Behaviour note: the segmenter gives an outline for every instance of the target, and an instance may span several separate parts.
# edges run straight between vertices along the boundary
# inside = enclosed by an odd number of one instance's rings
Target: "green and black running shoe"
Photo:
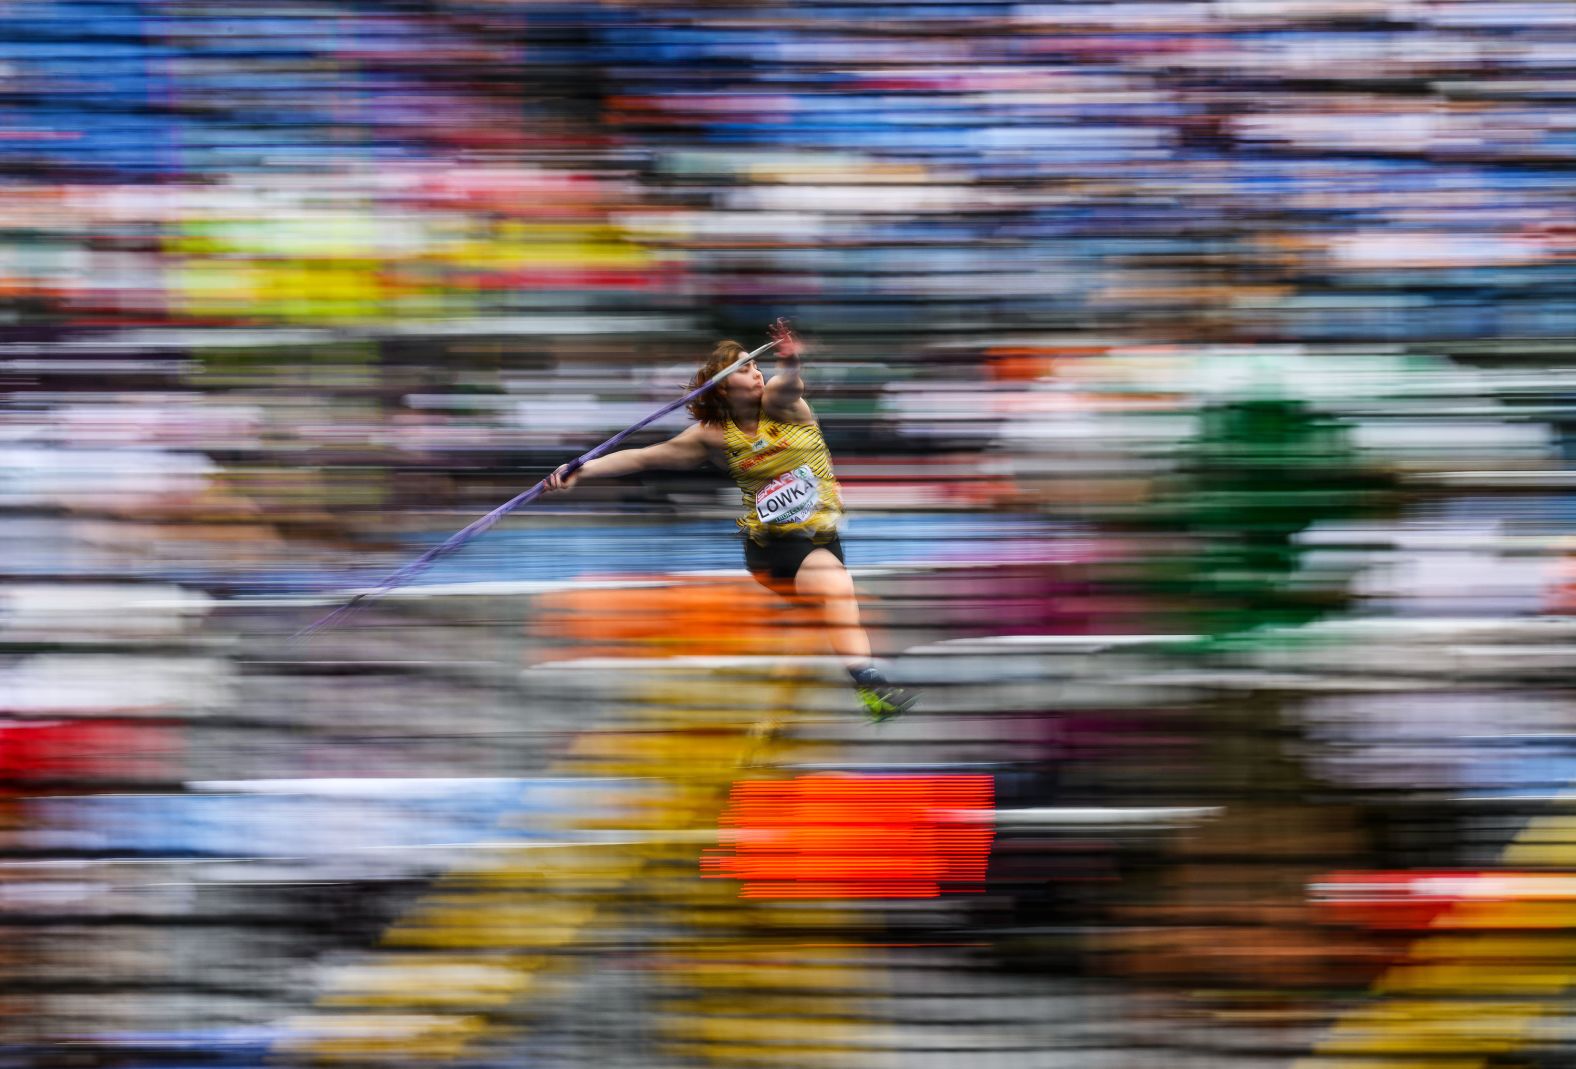
[[[890,719],[907,711],[914,705],[918,697],[918,693],[890,683],[881,671],[872,664],[866,664],[848,669],[855,686],[855,693],[870,720],[877,723]]]
[[[855,692],[871,722],[879,723],[897,716],[908,711],[917,702],[918,694],[903,688],[888,684],[875,686],[857,686]]]

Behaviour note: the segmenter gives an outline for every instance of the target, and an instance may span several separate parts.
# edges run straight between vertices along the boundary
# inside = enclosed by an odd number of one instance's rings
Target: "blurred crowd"
[[[896,1065],[1148,1066],[1566,1065],[1572,1057],[1563,935],[1573,903],[1571,615],[1576,603],[1576,185],[1576,6],[1559,0],[1120,0],[1074,2],[573,4],[516,0],[17,0],[0,5],[0,920],[0,1061],[10,1064]],[[805,375],[847,496],[849,560],[880,648],[927,696],[912,717],[873,730],[841,699],[814,629],[745,580],[731,532],[737,492],[715,471],[609,481],[522,511],[412,585],[303,645],[291,633],[565,462],[676,397],[718,337],[756,346],[781,314],[811,342]],[[636,444],[682,428],[682,411],[657,422]]]

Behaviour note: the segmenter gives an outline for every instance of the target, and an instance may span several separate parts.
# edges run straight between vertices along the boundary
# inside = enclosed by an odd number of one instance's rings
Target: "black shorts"
[[[747,536],[743,537],[745,558],[748,570],[759,579],[764,576],[780,581],[792,581],[796,576],[805,558],[816,549],[827,549],[841,562],[846,563],[840,539],[834,534],[828,541],[818,542],[807,536],[768,539],[765,545],[759,545]]]

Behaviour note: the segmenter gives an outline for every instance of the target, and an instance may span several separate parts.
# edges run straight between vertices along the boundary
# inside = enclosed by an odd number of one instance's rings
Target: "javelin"
[[[530,488],[476,520],[391,574],[376,586],[353,596],[349,601],[295,633],[291,640],[307,638],[334,625],[365,601],[375,599],[408,582],[435,563],[485,532],[510,512],[533,501],[543,493],[547,481],[543,479]],[[564,474],[568,475],[614,448],[638,431],[709,390],[739,368],[775,347],[779,342],[775,339],[753,351],[742,354],[737,360],[679,399],[670,403],[563,466]]]

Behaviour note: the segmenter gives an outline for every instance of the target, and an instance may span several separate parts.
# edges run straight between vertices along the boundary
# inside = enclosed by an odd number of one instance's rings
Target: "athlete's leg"
[[[857,695],[873,720],[884,720],[907,710],[917,700],[914,692],[891,684],[872,662],[870,641],[860,622],[859,609],[852,579],[842,561],[828,549],[818,548],[806,556],[795,577],[795,590],[800,600],[810,602],[820,615],[833,652],[842,659],[853,681]]]
[[[827,549],[817,548],[807,555],[799,568],[794,581],[795,593],[820,613],[831,648],[850,670],[869,665],[871,658],[871,648],[868,636],[861,625],[858,604],[853,582],[843,562]]]

